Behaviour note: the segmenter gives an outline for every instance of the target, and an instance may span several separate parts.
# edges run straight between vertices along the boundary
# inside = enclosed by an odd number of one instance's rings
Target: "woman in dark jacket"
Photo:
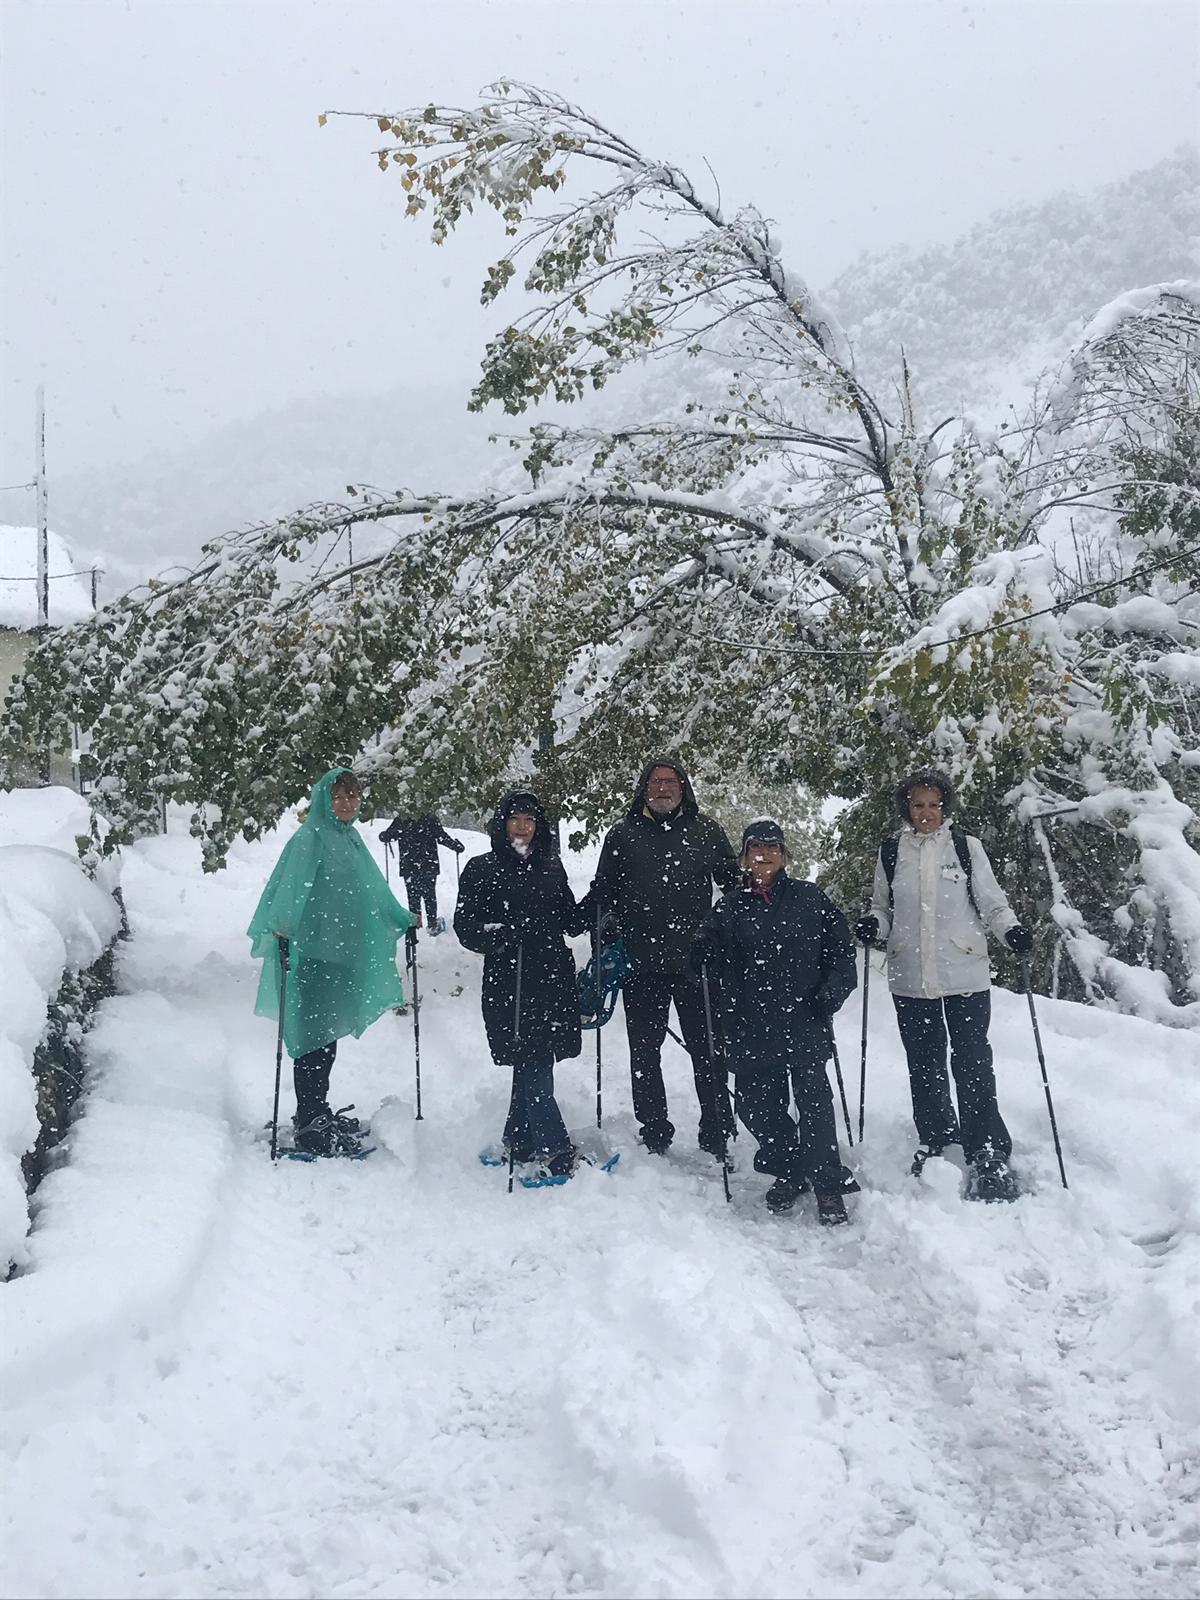
[[[853,944],[845,917],[814,884],[788,878],[785,836],[777,823],[763,820],[746,828],[741,845],[746,884],[729,892],[711,911],[695,937],[690,957],[694,970],[719,974],[728,1057],[736,1079],[736,1112],[760,1145],[755,1167],[777,1176],[766,1200],[772,1211],[789,1211],[805,1188],[814,1188],[822,1223],[845,1223],[844,1180],[838,1147],[833,1097],[826,1069],[832,1046],[831,1019],[857,984]],[[789,1115],[789,1088],[795,1090],[800,1129]]]
[[[472,858],[463,869],[453,930],[464,947],[484,955],[482,1010],[490,1050],[497,1064],[513,1066],[512,1095],[503,1140],[516,1162],[541,1158],[551,1176],[570,1176],[576,1156],[554,1096],[553,1063],[580,1055],[582,1044],[574,959],[563,938],[585,931],[540,800],[529,791],[515,790],[502,797],[490,826],[491,854]]]

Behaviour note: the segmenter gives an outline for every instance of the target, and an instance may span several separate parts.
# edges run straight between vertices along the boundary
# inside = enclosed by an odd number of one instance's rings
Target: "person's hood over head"
[[[493,852],[500,853],[510,848],[505,826],[513,813],[522,812],[535,818],[535,830],[531,854],[536,858],[543,859],[558,855],[557,832],[550,826],[543,804],[530,789],[516,788],[503,795],[497,805],[489,826],[489,836]]]
[[[353,826],[354,822],[341,822],[334,814],[332,802],[332,791],[338,779],[344,775],[357,779],[352,770],[346,767],[335,767],[321,777],[311,791],[307,812],[302,826],[320,831],[325,828],[345,829]]]
[[[681,782],[683,794],[680,806],[673,815],[684,817],[697,815],[698,806],[690,778],[681,763],[671,756],[656,756],[647,762],[642,771],[628,813],[628,817],[642,817],[647,805],[647,787],[651,772],[657,767],[668,767],[677,774]]]

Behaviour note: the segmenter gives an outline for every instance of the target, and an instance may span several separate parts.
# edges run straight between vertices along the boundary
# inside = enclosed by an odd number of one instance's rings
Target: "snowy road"
[[[478,963],[449,937],[423,943],[425,1122],[411,1120],[411,1022],[390,1017],[339,1055],[334,1089],[375,1117],[382,1148],[365,1163],[269,1164],[260,1131],[269,1104],[274,1032],[251,1012],[255,977],[242,933],[280,842],[240,850],[218,878],[203,879],[191,840],[170,836],[130,851],[124,881],[135,934],[123,957],[123,989],[91,1036],[96,1089],[67,1166],[44,1185],[31,1272],[3,1288],[3,1594],[46,1596],[736,1596],[1195,1596],[1200,1245],[1194,1171],[1199,1123],[1196,1036],[1045,1002],[1043,1024],[1073,1189],[1060,1191],[1023,1001],[998,995],[995,1032],[1001,1095],[1033,1193],[1011,1209],[962,1206],[954,1168],[934,1162],[924,1186],[903,1176],[911,1138],[891,1007],[873,984],[871,1099],[853,1227],[830,1237],[806,1215],[769,1218],[744,1140],[733,1205],[724,1205],[718,1171],[695,1151],[689,1069],[668,1044],[677,1148],[665,1162],[635,1149],[620,1025],[605,1031],[611,1130],[625,1153],[612,1177],[588,1170],[566,1189],[513,1195],[474,1156],[497,1132],[506,1088],[487,1058],[478,1017]],[[558,1075],[569,1124],[587,1126],[593,1095],[591,1047]],[[857,1067],[857,996],[838,1027],[843,1062]]]

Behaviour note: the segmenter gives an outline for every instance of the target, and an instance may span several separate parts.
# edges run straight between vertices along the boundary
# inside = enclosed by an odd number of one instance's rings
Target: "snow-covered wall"
[[[120,930],[121,912],[112,894],[114,869],[109,865],[103,885],[86,874],[74,849],[74,836],[88,832],[88,805],[70,790],[58,788],[18,792],[0,796],[0,941],[4,964],[4,1004],[0,1012],[0,1268],[24,1262],[29,1221],[22,1158],[39,1137],[37,1086],[33,1070],[35,1053],[47,1027],[48,1012],[67,975],[85,971],[99,959]]]

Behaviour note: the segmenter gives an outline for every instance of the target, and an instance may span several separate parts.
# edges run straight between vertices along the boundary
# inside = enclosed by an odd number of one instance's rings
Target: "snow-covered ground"
[[[48,1006],[57,998],[65,975],[92,967],[120,928],[120,910],[111,893],[118,883],[117,862],[110,857],[93,881],[80,865],[75,836],[89,832],[88,804],[66,787],[0,793],[0,948],[3,952],[3,1003],[0,1007],[0,1275],[25,1260],[28,1213],[21,1161],[38,1137],[38,1089],[33,1070],[36,1050],[45,1030]]]
[[[146,840],[127,853],[123,882],[135,937],[122,950],[122,994],[104,1006],[90,1043],[95,1086],[64,1166],[42,1185],[29,1272],[3,1287],[3,1594],[42,1596],[1194,1596],[1200,1246],[1195,1174],[1200,1108],[1197,1036],[1062,1003],[1039,1007],[1072,1189],[1060,1189],[1024,1000],[998,993],[994,1031],[1002,1101],[1032,1193],[1011,1208],[962,1205],[954,1167],[933,1162],[924,1185],[905,1176],[912,1140],[900,1053],[883,980],[873,975],[867,1134],[850,1229],[821,1232],[810,1213],[768,1217],[744,1136],[730,1206],[717,1169],[696,1151],[691,1073],[678,1047],[666,1045],[677,1147],[664,1161],[635,1148],[620,1019],[604,1031],[606,1125],[624,1152],[614,1175],[585,1170],[568,1188],[513,1194],[475,1156],[498,1133],[508,1090],[486,1053],[479,1017],[479,962],[447,936],[421,942],[424,1121],[413,1122],[413,1021],[389,1016],[338,1053],[334,1099],[373,1113],[381,1148],[364,1163],[270,1164],[262,1130],[271,1104],[274,1028],[251,1014],[256,976],[243,932],[282,839],[236,849],[225,873],[204,878],[185,833]],[[569,1124],[584,1129],[594,1114],[594,1056],[591,1041],[557,1076]],[[838,1021],[842,1063],[857,1086],[859,997]],[[454,869],[443,857],[442,896],[452,910]],[[595,857],[571,861],[580,888]]]

